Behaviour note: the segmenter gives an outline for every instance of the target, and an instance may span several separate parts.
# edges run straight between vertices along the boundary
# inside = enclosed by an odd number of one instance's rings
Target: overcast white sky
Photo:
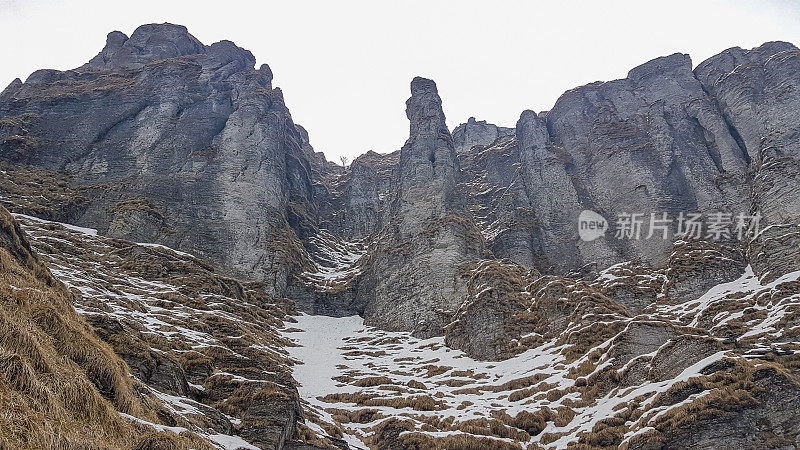
[[[677,52],[690,53],[695,64],[730,46],[750,48],[769,40],[786,40],[800,45],[800,1],[624,1],[610,2],[460,1],[329,1],[191,2],[138,0],[125,2],[89,1],[0,0],[1,89],[17,77],[24,79],[38,68],[70,69],[79,66],[99,52],[109,31],[118,30],[130,35],[139,24],[167,22],[183,24],[206,45],[226,38],[253,52],[258,64],[269,63],[275,75],[274,84],[281,87],[295,121],[308,129],[313,147],[335,162],[340,155],[355,156],[371,149],[382,153],[399,149],[409,134],[404,110],[411,79],[418,74],[436,80],[450,129],[472,116],[500,125],[513,126],[523,109],[548,110],[565,90],[594,81],[624,77],[630,68],[656,57]]]

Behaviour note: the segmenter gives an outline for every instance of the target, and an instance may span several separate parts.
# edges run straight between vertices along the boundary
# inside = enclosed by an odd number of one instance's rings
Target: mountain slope
[[[158,423],[175,430],[190,430],[211,441],[227,443],[231,449],[237,444],[262,448],[289,448],[293,440],[304,439],[316,442],[323,448],[334,447],[323,438],[307,433],[301,437],[303,416],[284,347],[289,344],[276,333],[293,308],[289,301],[270,299],[261,284],[247,284],[215,274],[209,265],[191,255],[153,244],[138,244],[97,236],[95,231],[71,227],[26,216],[18,216],[37,251],[55,276],[75,293],[74,308],[93,326],[92,330],[126,362],[132,376],[146,385],[145,390],[164,404],[165,410],[158,415]]]
[[[27,423],[8,445],[47,446],[55,438],[107,447],[163,448],[171,445],[305,449],[318,448],[794,448],[800,445],[800,255],[797,187],[800,51],[789,43],[771,42],[751,50],[732,48],[695,66],[687,54],[665,55],[634,68],[622,79],[579,87],[563,94],[549,112],[523,111],[514,129],[472,120],[449,131],[435,82],[419,77],[412,80],[406,108],[410,138],[393,154],[363,154],[348,167],[335,166],[310,146],[308,131],[295,124],[266,64],[255,70],[255,57],[227,40],[206,47],[178,24],[141,25],[130,37],[112,31],[103,50],[87,64],[70,71],[41,70],[0,93],[0,198],[30,237],[29,243],[7,213],[3,221],[4,312],[15,325],[31,323],[31,339],[49,355],[63,355],[52,372],[18,346],[4,349],[2,401],[35,411],[32,385],[53,393],[54,374],[75,375],[99,415],[62,433]],[[630,213],[642,218],[642,235],[609,230],[594,240],[580,236],[579,219],[585,213],[614,227]],[[680,234],[673,224],[690,214],[731,219],[729,233]],[[732,222],[739,215],[761,219],[753,232],[737,233]],[[672,219],[662,236],[646,234],[664,213]],[[64,330],[90,350],[88,356],[66,344]],[[68,410],[63,419],[81,422]]]
[[[130,377],[127,365],[115,355],[108,345],[99,340],[92,329],[72,308],[73,296],[48,270],[33,251],[27,238],[10,214],[0,206],[0,264],[2,279],[0,286],[0,321],[0,399],[4,412],[0,418],[0,446],[11,448],[150,448],[156,445],[171,445],[175,448],[210,448],[209,444],[197,436],[180,436],[169,432],[157,435],[147,428],[125,419],[123,415],[143,421],[158,422],[161,406],[158,400],[142,391],[142,385]]]
[[[118,31],[109,34],[106,46],[90,63],[70,71],[41,70],[34,73],[24,83],[14,82],[0,94],[0,151],[4,160],[68,174],[87,200],[66,211],[68,217],[53,217],[96,228],[103,234],[133,241],[156,242],[203,257],[229,273],[245,280],[266,280],[279,291],[285,288],[287,277],[304,263],[296,258],[299,243],[287,220],[297,227],[311,196],[310,167],[303,154],[303,134],[294,126],[279,89],[271,87],[272,73],[267,65],[254,69],[255,57],[227,40],[205,47],[183,27],[166,23],[140,26],[129,38]]]
[[[98,57],[73,71],[37,71],[24,82],[13,82],[0,97],[0,159],[18,170],[44,171],[45,183],[57,183],[64,196],[49,212],[51,218],[91,226],[110,236],[162,244],[206,258],[225,273],[245,280],[264,281],[272,294],[302,298],[303,309],[338,314],[364,313],[370,323],[439,335],[463,301],[466,287],[457,267],[484,258],[509,259],[541,273],[563,275],[632,260],[662,268],[668,262],[675,234],[665,239],[579,239],[576,226],[580,212],[591,209],[612,224],[619,213],[640,213],[646,229],[651,214],[676,218],[679,214],[760,215],[763,233],[728,242],[743,249],[757,274],[777,277],[798,268],[795,135],[799,52],[791,43],[771,42],[752,50],[730,49],[693,68],[689,55],[673,54],[637,66],[623,79],[579,87],[565,93],[547,113],[523,112],[514,131],[476,122],[457,127],[457,143],[448,130],[434,82],[415,79],[407,108],[412,133],[399,153],[359,157],[349,169],[333,166],[311,148],[306,130],[294,124],[266,65],[255,71],[253,55],[227,41],[204,46],[179,25],[143,25],[129,37],[114,31]],[[345,245],[354,242],[368,249],[357,270],[350,270],[334,290],[313,281],[327,257],[320,248]],[[6,206],[16,211],[43,214],[34,201],[4,195]],[[399,299],[405,307],[384,308],[387,298]],[[415,295],[428,290],[441,291],[416,302]]]

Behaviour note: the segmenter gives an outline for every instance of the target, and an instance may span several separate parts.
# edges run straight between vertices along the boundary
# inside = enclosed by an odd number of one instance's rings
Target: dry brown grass
[[[361,378],[356,380],[352,384],[358,387],[372,387],[387,384],[394,384],[392,379],[384,376],[372,376],[374,377],[369,377]]]
[[[29,91],[30,98],[41,101],[54,102],[81,97],[106,95],[111,93],[136,89],[136,79],[132,73],[122,74],[108,74],[93,73],[84,74],[80,77],[70,77],[39,85],[39,89]]]
[[[403,448],[424,450],[451,450],[455,449],[464,450],[521,450],[522,446],[520,444],[467,434],[460,434],[450,435],[443,437],[435,437],[417,432],[413,432],[402,435],[399,439],[404,446]]]
[[[745,408],[757,406],[760,402],[755,398],[764,391],[754,383],[755,379],[769,375],[774,375],[791,378],[784,367],[773,364],[765,364],[757,367],[751,362],[737,359],[730,362],[731,367],[704,377],[697,377],[674,385],[666,392],[661,394],[653,401],[653,405],[671,404],[693,392],[710,391],[709,393],[690,403],[671,410],[659,418],[654,425],[657,430],[662,431],[678,429],[703,420],[730,416]]]
[[[430,364],[421,367],[422,370],[423,368],[426,372],[424,376],[427,378],[443,374],[454,368],[447,366],[441,366]]]
[[[298,273],[306,271],[314,271],[313,265],[309,259],[302,243],[293,230],[287,227],[281,227],[273,232],[268,241],[268,249],[281,256],[281,259],[291,266],[297,269]]]
[[[329,450],[338,450],[339,448],[331,443],[330,441],[319,436],[307,426],[303,424],[297,424],[295,435],[300,441],[316,449]],[[329,435],[334,436],[334,433],[328,432]]]
[[[676,404],[694,394],[705,392],[705,394],[691,402],[668,410],[653,421],[649,421],[653,414],[642,409],[640,405],[647,396],[642,396],[627,404],[612,417],[604,419],[597,423],[590,433],[581,434],[577,448],[615,447],[620,444],[625,433],[629,430],[638,426],[651,426],[653,429],[637,437],[637,445],[659,446],[672,435],[690,430],[701,422],[716,421],[739,414],[740,410],[756,407],[760,404],[758,397],[764,393],[764,388],[759,386],[756,380],[772,377],[778,377],[792,382],[791,376],[784,367],[774,364],[757,364],[741,359],[722,360],[709,369],[710,374],[675,383],[668,391],[658,394],[653,400],[649,407],[654,408]]]
[[[585,355],[594,347],[606,341],[622,331],[626,324],[622,321],[618,321],[610,324],[605,324],[597,323],[583,328],[576,332],[571,333],[562,339],[563,343],[573,344],[563,352],[564,355],[570,363]]]
[[[72,308],[70,293],[53,278],[31,250],[28,242],[9,214],[0,206],[0,326],[0,416],[0,448],[131,448],[139,441],[135,427],[119,415],[118,410],[157,423],[156,412],[137,391],[127,367]],[[188,438],[175,436],[171,442],[187,442]]]
[[[354,393],[333,393],[320,398],[320,400],[329,403],[352,403],[361,406],[371,407],[382,406],[391,407],[399,409],[408,408],[419,411],[433,411],[442,410],[447,407],[447,403],[427,395],[416,395],[405,397],[397,397],[389,398],[381,397],[376,394]]]
[[[474,380],[452,379],[446,380],[435,383],[440,386],[456,387],[460,387],[471,384],[475,382]]]
[[[161,213],[156,208],[151,199],[144,197],[138,197],[131,199],[125,200],[117,203],[111,207],[111,211],[115,213],[120,213],[137,211],[146,213],[159,219],[163,218]]]
[[[444,430],[447,431],[460,431],[468,434],[488,436],[510,439],[518,441],[526,441],[530,439],[530,434],[515,425],[510,426],[503,421],[495,418],[482,418],[469,420],[462,422],[455,422]]]
[[[540,438],[540,442],[545,445],[547,445],[556,441],[563,436],[561,435],[563,434],[555,433],[544,433]]]
[[[515,402],[532,396],[538,393],[543,392],[547,392],[552,389],[558,384],[549,384],[543,382],[533,387],[515,391],[511,392],[508,397],[509,401]],[[548,398],[550,394],[548,392]]]
[[[549,408],[545,407],[536,411],[523,411],[513,417],[504,412],[496,412],[492,415],[507,425],[523,430],[531,436],[536,436],[545,428],[548,421],[553,421],[559,415]]]
[[[427,386],[423,383],[419,381],[412,379],[408,381],[407,386],[411,388],[416,389],[427,390]]]
[[[184,432],[179,435],[172,432],[157,432],[149,431],[137,439],[132,448],[134,450],[211,450],[216,448],[198,436],[192,433]]]
[[[387,417],[374,409],[345,410],[340,409],[333,408],[325,410],[330,413],[335,421],[342,424],[347,423],[357,423],[364,424]]]

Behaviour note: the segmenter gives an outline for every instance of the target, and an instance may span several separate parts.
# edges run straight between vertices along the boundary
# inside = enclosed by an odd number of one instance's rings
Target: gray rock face
[[[451,136],[446,125],[441,103],[435,83],[431,80],[418,77],[411,82],[411,96],[406,103],[406,114],[410,122],[410,136],[400,153],[400,176],[398,186],[399,193],[391,205],[392,212],[399,220],[400,235],[404,237],[417,233],[427,220],[440,218],[449,213],[463,213],[463,200],[455,191],[460,171],[455,153]]]
[[[139,68],[154,61],[205,53],[205,46],[192,36],[184,26],[168,24],[146,24],[137,28],[130,38],[118,31],[114,31],[108,34],[106,44],[101,52],[80,68],[81,71],[126,69]]]
[[[759,275],[783,274],[797,266],[796,198],[797,160],[793,155],[796,115],[794,88],[797,82],[796,51],[790,43],[770,43],[753,50],[731,49],[701,64],[693,73],[689,56],[678,54],[656,59],[633,69],[625,79],[579,87],[564,94],[550,111],[539,116],[531,111],[523,112],[517,126],[515,142],[499,140],[489,147],[474,149],[461,157],[471,190],[470,203],[494,254],[546,272],[563,273],[593,266],[602,268],[618,261],[635,260],[657,267],[665,265],[672,249],[673,234],[666,239],[609,239],[611,232],[605,238],[583,243],[577,236],[578,214],[585,208],[602,214],[613,226],[618,214],[635,212],[643,214],[643,230],[648,230],[650,213],[666,213],[672,218],[683,212],[762,215],[761,228],[775,224],[755,240],[749,255]],[[507,179],[490,173],[495,166],[507,167]]]
[[[800,113],[800,51],[791,44],[783,42],[770,42],[751,50],[733,48],[711,58],[699,65],[694,72],[706,90],[714,96],[724,117],[745,151],[752,175],[751,184],[752,211],[762,215],[762,227],[774,226],[757,239],[750,253],[755,270],[760,274],[773,278],[781,275],[779,271],[800,267],[797,250],[797,225],[800,221],[800,188],[796,182],[800,177],[800,142],[798,138]]]
[[[331,189],[327,198],[315,197],[315,201],[319,201],[318,212],[319,227],[330,229],[347,238],[356,240],[370,237],[379,231],[385,223],[388,216],[388,206],[394,194],[394,188],[397,184],[400,152],[383,155],[370,151],[353,160],[346,171],[329,177]]]
[[[130,240],[156,242],[205,257],[229,273],[244,279],[267,280],[281,293],[294,267],[302,266],[302,248],[286,219],[289,204],[310,210],[312,191],[310,166],[302,151],[303,137],[293,123],[280,90],[271,88],[272,73],[267,65],[255,70],[253,55],[226,40],[204,47],[181,26],[167,24],[140,26],[129,39],[119,32],[110,33],[105,49],[85,65],[70,72],[37,71],[23,84],[12,84],[0,99],[0,117],[23,122],[24,133],[12,130],[6,134],[0,155],[5,160],[69,173],[81,184],[103,187],[76,221],[99,229],[101,233]]]
[[[546,122],[531,111],[523,112],[517,125],[517,138],[520,151],[522,194],[534,213],[535,221],[530,228],[540,230],[537,234],[540,247],[531,249],[534,259],[547,265],[541,268],[550,271],[564,272],[595,260],[603,255],[615,255],[603,239],[589,242],[581,242],[578,237],[577,220],[581,210],[592,209],[592,200],[586,198],[584,189],[572,176],[575,169],[572,156],[561,148],[553,145],[548,134]]]
[[[772,225],[763,230],[759,236],[751,241],[748,248],[749,260],[756,272],[766,281],[773,281],[784,274],[798,270],[800,266],[800,225],[794,224],[781,224],[779,225]]]
[[[751,241],[728,241],[732,249],[748,246],[747,256],[680,280],[671,277],[670,292],[677,302],[696,295],[719,278],[735,278],[749,262],[760,276],[775,278],[799,267],[797,114],[798,52],[790,43],[768,43],[754,50],[730,49],[693,68],[688,55],[676,54],[659,58],[632,69],[626,78],[577,88],[565,93],[548,113],[523,112],[514,130],[471,119],[449,134],[434,81],[414,78],[407,106],[411,134],[401,150],[388,155],[364,154],[346,168],[329,163],[311,147],[307,131],[294,124],[267,65],[255,70],[253,55],[226,40],[204,47],[181,26],[164,24],[140,26],[130,38],[119,32],[109,34],[105,48],[86,65],[71,71],[37,71],[24,83],[15,80],[0,96],[0,156],[4,161],[68,173],[89,199],[70,211],[70,220],[119,238],[157,242],[207,258],[229,274],[268,282],[275,293],[292,293],[311,310],[335,314],[363,313],[370,324],[428,334],[440,333],[468,296],[466,265],[482,259],[507,259],[540,273],[582,276],[626,260],[657,269],[669,266],[675,239],[614,239],[609,231],[606,237],[584,243],[577,234],[578,214],[587,209],[601,214],[613,225],[618,213],[641,213],[647,231],[650,213],[760,213],[768,229]],[[352,261],[334,289],[309,282],[321,250],[356,242],[367,250],[357,264]],[[614,292],[633,313],[647,310],[650,294],[619,285]]]
[[[514,134],[514,128],[500,127],[490,124],[485,121],[476,121],[475,117],[470,117],[467,123],[461,124],[452,130],[452,135],[456,152],[461,153],[467,152],[476,145],[485,146],[492,144],[500,137],[511,136]]]
[[[253,54],[225,40],[206,47],[179,25],[140,26],[130,38],[119,32],[109,34],[105,48],[83,67],[68,71],[41,70],[8,86],[0,95],[0,172],[0,202],[13,209],[98,228],[101,234],[136,241],[157,242],[204,257],[227,274],[265,282],[256,292],[285,295],[306,312],[339,316],[362,313],[368,325],[426,336],[443,335],[447,345],[478,359],[502,360],[545,345],[561,349],[577,392],[589,404],[620,388],[670,380],[714,354],[716,359],[681,383],[660,385],[648,408],[675,407],[650,416],[632,416],[643,405],[637,400],[574,439],[591,446],[621,446],[626,435],[631,448],[742,447],[768,442],[789,448],[798,444],[796,359],[794,342],[796,279],[765,285],[800,267],[800,127],[800,52],[792,44],[773,42],[752,50],[730,49],[693,68],[688,55],[674,54],[637,66],[623,79],[583,86],[566,92],[547,113],[522,112],[514,130],[471,119],[449,133],[435,82],[415,77],[406,107],[411,132],[401,150],[384,156],[370,151],[345,168],[329,162],[311,146],[307,131],[293,122],[268,65],[256,69]],[[618,214],[641,213],[646,234],[651,213],[760,214],[761,234],[709,243],[706,233],[699,239],[654,238],[581,240],[577,225],[582,210],[596,211],[613,225]],[[145,352],[118,351],[140,379],[173,394],[198,396],[197,381],[213,377],[216,369],[209,361],[187,365],[147,348]],[[282,447],[290,438],[300,407],[294,394],[274,402],[243,401],[240,434],[264,447]],[[130,335],[118,322],[95,320],[100,335]],[[6,245],[21,262],[35,256],[6,232]],[[143,264],[144,253],[128,255],[133,268],[174,274],[174,269]],[[400,430],[377,428],[378,441],[401,444]],[[264,363],[237,365],[245,381],[263,372]],[[534,384],[513,394],[560,399],[566,392],[534,393]],[[698,299],[716,285],[742,278],[739,286]],[[553,417],[537,416],[543,423],[522,440],[541,434]],[[723,408],[725,418],[709,418],[707,405]],[[233,388],[211,394],[221,403]],[[557,420],[570,420],[561,401]],[[234,428],[220,413],[222,432]],[[279,383],[294,389],[287,373]],[[759,281],[744,270],[751,264]]]
[[[718,115],[714,115],[713,104],[692,72],[688,55],[676,54],[654,60],[631,70],[626,79],[586,86],[568,92],[561,97],[546,118],[552,144],[563,149],[572,182],[582,206],[604,214],[612,221],[622,212],[635,212],[645,214],[666,212],[675,218],[681,211],[703,212],[720,211],[734,214],[744,209],[746,198],[739,181],[726,181],[725,174],[743,174],[746,159]],[[671,247],[671,241],[662,239],[614,240],[611,251],[603,249],[581,250],[578,263],[587,263],[605,254],[610,259],[640,260],[658,266],[665,263]],[[575,208],[567,203],[566,208],[573,216],[572,224],[577,224]]]
[[[618,214],[642,213],[644,232],[649,228],[650,214],[667,213],[673,220],[682,212],[738,214],[750,211],[750,189],[746,172],[750,160],[740,143],[740,137],[719,110],[716,99],[707,93],[692,71],[691,62],[687,55],[676,54],[654,60],[633,69],[625,79],[585,86],[566,92],[549,112],[538,115],[531,111],[524,111],[517,125],[515,142],[499,140],[486,149],[478,148],[464,156],[464,172],[473,175],[468,184],[481,186],[470,199],[494,254],[549,273],[565,273],[593,266],[601,268],[620,261],[634,260],[658,267],[666,264],[672,245],[674,224],[666,239],[613,239],[613,229],[603,238],[588,242],[580,240],[577,232],[578,216],[582,210],[591,210],[602,214],[613,226]],[[508,167],[506,179],[489,172],[497,165]]]
[[[410,122],[410,136],[400,152],[399,176],[396,194],[389,207],[389,217],[368,257],[366,272],[359,286],[357,304],[363,305],[365,321],[369,324],[395,330],[410,330],[422,336],[439,334],[460,304],[466,288],[458,266],[480,258],[484,248],[483,239],[466,213],[465,202],[456,189],[460,171],[452,139],[446,126],[435,82],[416,77],[411,84],[412,95],[407,102],[406,112]]]

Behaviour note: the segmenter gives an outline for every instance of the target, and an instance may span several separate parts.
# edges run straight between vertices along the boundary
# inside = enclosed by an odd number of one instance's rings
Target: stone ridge
[[[185,26],[166,23],[144,25],[137,28],[130,38],[120,31],[114,31],[108,34],[106,44],[99,54],[79,69],[84,71],[93,70],[131,69],[141,67],[154,61],[191,55],[199,55],[206,52],[206,46],[189,33]],[[254,64],[256,60],[247,51]]]
[[[406,103],[406,113],[410,123],[410,136],[401,150],[396,192],[390,204],[387,221],[376,240],[374,251],[368,253],[363,278],[356,292],[356,304],[362,307],[366,323],[388,329],[410,330],[422,336],[439,335],[449,316],[455,312],[465,287],[459,268],[463,264],[481,258],[484,248],[483,239],[465,209],[466,200],[457,189],[460,169],[452,138],[447,127],[435,83],[430,80],[417,77],[411,82],[411,96]]]
[[[750,130],[754,118],[737,118],[727,105],[742,101],[718,96],[726,82],[746,83],[743,92],[775,92],[776,87],[796,84],[800,73],[793,65],[798,51],[788,43],[768,43],[751,51],[731,49],[702,63],[693,71],[690,56],[678,53],[650,61],[631,70],[626,78],[577,88],[563,94],[549,112],[523,111],[513,136],[498,136],[491,143],[462,147],[455,161],[456,185],[452,188],[452,177],[434,169],[442,160],[433,150],[449,148],[434,82],[419,77],[412,82],[412,96],[406,104],[412,133],[401,153],[396,184],[386,184],[383,196],[399,191],[381,224],[373,226],[377,246],[365,258],[368,264],[404,265],[409,259],[391,260],[382,256],[382,244],[401,255],[415,255],[413,234],[440,211],[452,211],[478,225],[493,258],[507,258],[527,268],[554,274],[587,274],[630,259],[654,267],[666,267],[673,252],[672,240],[625,240],[603,239],[585,243],[577,235],[577,216],[584,208],[599,212],[612,221],[619,212],[641,212],[647,229],[649,214],[666,212],[673,218],[684,212],[736,214],[760,213],[767,222],[760,225],[791,224],[771,227],[755,241],[728,241],[747,255],[759,275],[773,278],[800,267],[792,223],[798,223],[796,202],[778,198],[778,191],[793,199],[798,189],[788,182],[798,165],[791,132],[775,148],[762,150],[761,137],[777,135],[767,129],[795,129],[792,112],[798,110],[788,89],[783,87],[781,101],[763,104],[786,104],[773,115],[760,116],[765,128]],[[356,294],[355,312],[366,308],[368,320],[376,292],[371,269],[351,285]],[[765,175],[754,175],[753,170],[763,166],[761,154],[772,160]],[[360,170],[344,174],[349,183],[359,183]],[[459,294],[448,294],[453,305],[460,302],[451,296],[464,294],[460,281],[453,284]],[[732,73],[711,85],[709,73]],[[389,328],[399,323],[393,313],[384,312]],[[464,130],[480,123],[471,121],[457,129],[464,143]],[[410,275],[415,279],[427,279],[422,269]],[[446,158],[445,172],[449,171],[450,152],[439,151]],[[774,76],[764,79],[760,71],[772,69]],[[405,228],[407,240],[392,237]],[[738,111],[759,110],[758,102]],[[731,270],[741,272],[743,266],[738,263]],[[780,182],[772,185],[766,174]],[[404,294],[396,298],[410,298],[416,294]],[[745,69],[754,73],[742,78]],[[446,201],[449,192],[459,192]],[[729,54],[737,55],[732,65]],[[415,261],[416,268],[427,264]]]
[[[8,86],[0,96],[0,202],[14,211],[98,228],[100,237],[28,217],[24,220],[56,277],[41,273],[36,290],[57,278],[84,293],[75,303],[147,386],[211,407],[197,417],[150,416],[154,420],[236,433],[266,448],[346,448],[338,439],[359,436],[366,445],[381,448],[459,448],[467,445],[589,447],[792,446],[798,442],[798,277],[800,262],[800,49],[775,41],[750,50],[731,48],[693,68],[689,55],[677,53],[635,66],[625,78],[578,87],[563,94],[549,112],[523,111],[513,130],[472,119],[449,132],[435,81],[414,77],[406,105],[410,134],[402,148],[388,155],[367,152],[347,167],[333,165],[311,147],[308,131],[295,124],[267,65],[255,69],[253,54],[226,40],[205,47],[179,25],[140,26],[131,37],[111,32],[104,49],[86,65],[70,71],[41,70]],[[591,210],[612,221],[621,213],[642,213],[646,233],[651,213],[759,214],[761,232],[755,236],[687,239],[579,239],[577,225],[580,211]],[[309,400],[306,426],[283,348],[295,331],[313,345],[334,335],[327,362],[336,369],[320,385],[333,391]],[[0,233],[0,246],[22,264],[42,268],[29,248]],[[294,305],[308,313],[352,317],[342,320],[304,315],[295,328],[276,330]],[[137,334],[142,352],[131,355],[128,341],[141,326],[154,328]],[[0,287],[10,299],[22,290],[8,282]],[[186,362],[187,347],[203,355]],[[241,283],[223,275],[233,275],[258,283]]]
[[[800,222],[797,133],[800,73],[798,50],[789,43],[771,42],[751,50],[729,49],[693,68],[690,56],[679,53],[655,59],[632,69],[626,78],[582,86],[563,93],[549,112],[524,111],[514,129],[506,129],[472,119],[449,133],[434,80],[415,77],[406,106],[410,134],[401,151],[388,155],[369,154],[359,158],[348,168],[333,165],[311,147],[307,131],[295,125],[266,64],[255,70],[253,54],[226,40],[204,47],[181,25],[143,25],[130,36],[110,32],[105,48],[87,64],[72,71],[37,71],[24,83],[15,81],[0,95],[0,158],[7,163],[67,174],[84,201],[72,201],[59,213],[110,236],[163,244],[207,258],[227,274],[266,282],[276,294],[298,295],[312,312],[317,308],[333,314],[364,313],[369,323],[439,334],[466,292],[466,278],[456,277],[460,267],[480,259],[505,259],[545,274],[587,274],[626,260],[664,268],[673,250],[672,241],[658,239],[581,241],[576,233],[579,212],[589,208],[611,221],[622,212],[651,213],[760,213],[767,230],[751,242],[727,242],[741,247],[759,276],[777,277],[799,265],[796,224]],[[307,280],[318,279],[326,248],[367,248],[359,263],[348,262],[347,279],[321,290]]]
[[[305,155],[311,151],[306,134],[295,126],[279,89],[272,87],[272,72],[266,64],[255,70],[253,54],[226,40],[205,47],[181,25],[155,24],[138,27],[129,39],[122,33],[110,32],[105,48],[86,65],[70,71],[41,70],[33,73],[25,83],[13,83],[0,95],[0,116],[3,122],[0,155],[4,161],[69,174],[77,185],[91,192],[88,203],[67,213],[71,221],[96,228],[103,234],[139,242],[156,242],[207,258],[226,273],[248,280],[268,281],[278,294],[283,291],[292,275],[308,264],[298,236],[308,232],[314,214],[312,168]]]
[[[476,145],[487,146],[495,142],[498,138],[508,136],[514,136],[514,128],[499,127],[493,124],[490,124],[483,120],[478,122],[474,117],[470,117],[467,122],[459,125],[453,129],[452,134],[455,148],[457,153],[462,153],[467,152]]]

